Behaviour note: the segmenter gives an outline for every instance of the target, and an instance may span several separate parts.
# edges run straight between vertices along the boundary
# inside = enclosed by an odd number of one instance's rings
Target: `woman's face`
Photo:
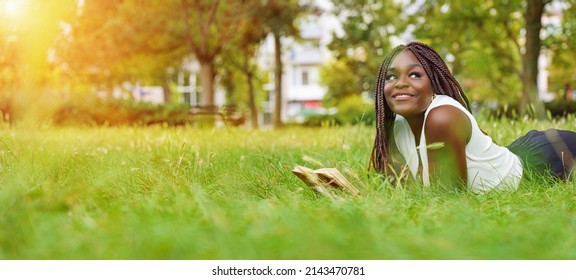
[[[434,96],[430,80],[422,66],[411,50],[407,49],[399,53],[392,62],[386,73],[385,79],[386,79],[384,91],[386,102],[394,113],[401,115],[407,118],[418,115],[421,116],[429,106]]]

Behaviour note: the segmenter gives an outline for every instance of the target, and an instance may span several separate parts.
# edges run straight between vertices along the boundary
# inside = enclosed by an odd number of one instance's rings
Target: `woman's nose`
[[[394,87],[398,89],[402,89],[408,87],[408,84],[406,83],[404,75],[399,75],[396,80],[394,86]]]
[[[408,85],[402,81],[401,80],[397,80],[397,81],[394,86],[394,87],[398,89],[402,89],[408,87]]]

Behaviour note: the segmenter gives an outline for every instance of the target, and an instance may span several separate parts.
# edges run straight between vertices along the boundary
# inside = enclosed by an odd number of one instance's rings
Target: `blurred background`
[[[576,0],[441,0],[433,1],[411,0],[118,0],[0,0],[0,103],[1,119],[5,124],[24,123],[59,125],[187,125],[201,122],[255,128],[279,127],[283,125],[372,124],[374,87],[378,66],[387,52],[398,44],[416,40],[426,43],[439,51],[463,86],[477,113],[498,117],[516,118],[526,116],[541,118],[562,116],[576,111],[576,36]]]

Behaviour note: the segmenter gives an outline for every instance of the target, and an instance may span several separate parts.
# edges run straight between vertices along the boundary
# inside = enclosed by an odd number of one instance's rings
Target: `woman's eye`
[[[412,78],[419,78],[423,76],[419,73],[417,72],[413,72],[409,74],[409,77]]]
[[[392,74],[387,75],[385,76],[385,80],[389,81],[392,80],[396,80],[397,78],[397,76]]]

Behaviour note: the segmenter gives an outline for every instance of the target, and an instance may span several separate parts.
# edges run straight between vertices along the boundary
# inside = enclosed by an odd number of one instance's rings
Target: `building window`
[[[320,44],[319,40],[315,39],[317,40],[308,40],[303,43],[302,46],[305,52],[306,51],[319,51],[320,49]]]
[[[309,83],[309,75],[308,71],[304,70],[303,72],[302,70],[302,85],[308,85]]]

